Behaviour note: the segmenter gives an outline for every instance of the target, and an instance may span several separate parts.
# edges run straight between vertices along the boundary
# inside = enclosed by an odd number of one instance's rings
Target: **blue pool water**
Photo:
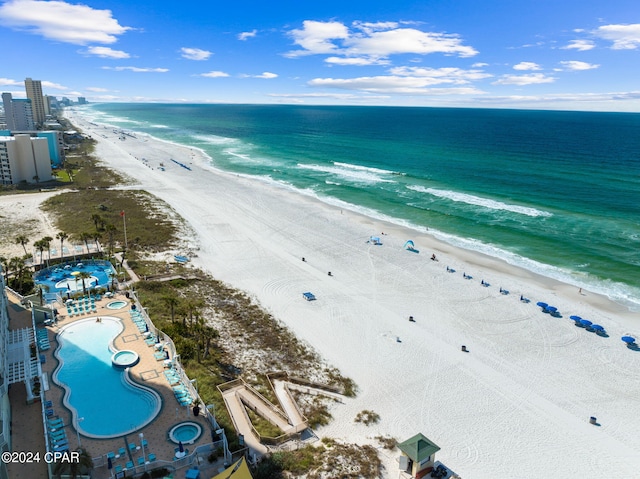
[[[40,284],[45,286],[47,292],[45,297],[48,301],[55,300],[56,294],[64,295],[68,292],[72,294],[78,291],[83,292],[83,280],[73,273],[87,272],[92,277],[84,279],[84,286],[88,289],[96,287],[107,287],[111,281],[111,276],[117,273],[109,261],[90,260],[92,261],[87,261],[68,263],[65,265],[58,265],[43,269],[36,274],[34,278],[36,285]]]
[[[73,420],[82,434],[90,437],[109,438],[134,432],[153,420],[160,410],[161,400],[156,392],[128,381],[127,372],[113,367],[111,360],[114,350],[111,346],[112,340],[124,329],[120,321],[114,318],[102,317],[101,323],[91,319],[76,322],[62,329],[58,335],[59,349],[55,352],[61,364],[53,375],[53,380],[65,389],[65,404],[73,413]]]

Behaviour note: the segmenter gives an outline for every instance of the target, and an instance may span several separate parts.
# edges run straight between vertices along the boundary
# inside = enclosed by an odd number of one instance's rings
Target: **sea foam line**
[[[534,208],[504,203],[499,201],[493,200],[472,195],[448,190],[443,190],[432,188],[427,188],[417,185],[410,185],[406,188],[411,190],[454,201],[495,210],[502,210],[534,217],[551,217],[552,213],[539,210]]]
[[[369,167],[347,163],[341,162],[332,162],[335,166],[354,170],[361,171],[367,171],[372,173],[383,174],[396,174],[396,172],[391,171],[373,167]]]
[[[312,165],[302,164],[298,163],[296,167],[303,169],[332,174],[348,180],[371,183],[393,183],[393,180],[383,179],[380,175],[370,171],[372,169],[361,169],[345,167],[332,166]]]

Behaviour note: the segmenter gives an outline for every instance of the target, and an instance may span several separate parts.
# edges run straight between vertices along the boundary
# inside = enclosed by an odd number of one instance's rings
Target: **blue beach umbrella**
[[[540,308],[546,309],[548,306],[548,304],[544,302],[536,302],[537,306],[542,307]]]
[[[624,336],[620,339],[624,342],[628,344],[632,344],[636,341],[634,337],[628,336]]]
[[[555,312],[557,311],[557,307],[551,306],[547,306],[546,309],[549,312]]]
[[[596,324],[592,324],[591,327],[594,330],[598,332],[603,332],[605,328],[600,325]]]
[[[583,319],[579,316],[577,315],[573,315],[569,317],[571,318],[570,319],[575,321],[579,321]]]
[[[591,326],[593,323],[590,321],[585,319],[581,319],[579,322],[584,326]]]

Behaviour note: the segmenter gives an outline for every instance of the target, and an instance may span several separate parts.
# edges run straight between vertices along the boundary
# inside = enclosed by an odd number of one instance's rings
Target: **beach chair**
[[[120,447],[118,450],[118,453],[116,457],[117,458],[124,456],[126,453],[126,451],[124,447]]]
[[[120,465],[116,465],[114,469],[116,473],[121,473],[123,470],[122,466]]]
[[[114,452],[108,452],[106,456],[110,459],[115,460],[116,457]]]
[[[143,457],[139,457],[137,460],[138,465],[144,465],[145,461],[145,458]]]
[[[136,449],[136,444],[134,443],[129,443],[128,447],[129,451],[135,451]]]
[[[154,453],[150,453],[149,455],[148,453],[148,458],[149,462],[154,462],[156,459],[156,455]]]
[[[125,466],[126,469],[134,469],[134,463],[132,461],[128,461]]]
[[[157,361],[164,360],[166,356],[164,352],[156,352],[155,354],[154,352],[154,357]]]

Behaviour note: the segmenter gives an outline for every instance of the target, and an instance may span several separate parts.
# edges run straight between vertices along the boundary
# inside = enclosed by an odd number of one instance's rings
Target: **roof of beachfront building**
[[[440,450],[440,447],[435,444],[421,433],[417,434],[404,442],[398,444],[398,448],[411,459],[415,462],[420,462],[426,459],[433,454]]]

